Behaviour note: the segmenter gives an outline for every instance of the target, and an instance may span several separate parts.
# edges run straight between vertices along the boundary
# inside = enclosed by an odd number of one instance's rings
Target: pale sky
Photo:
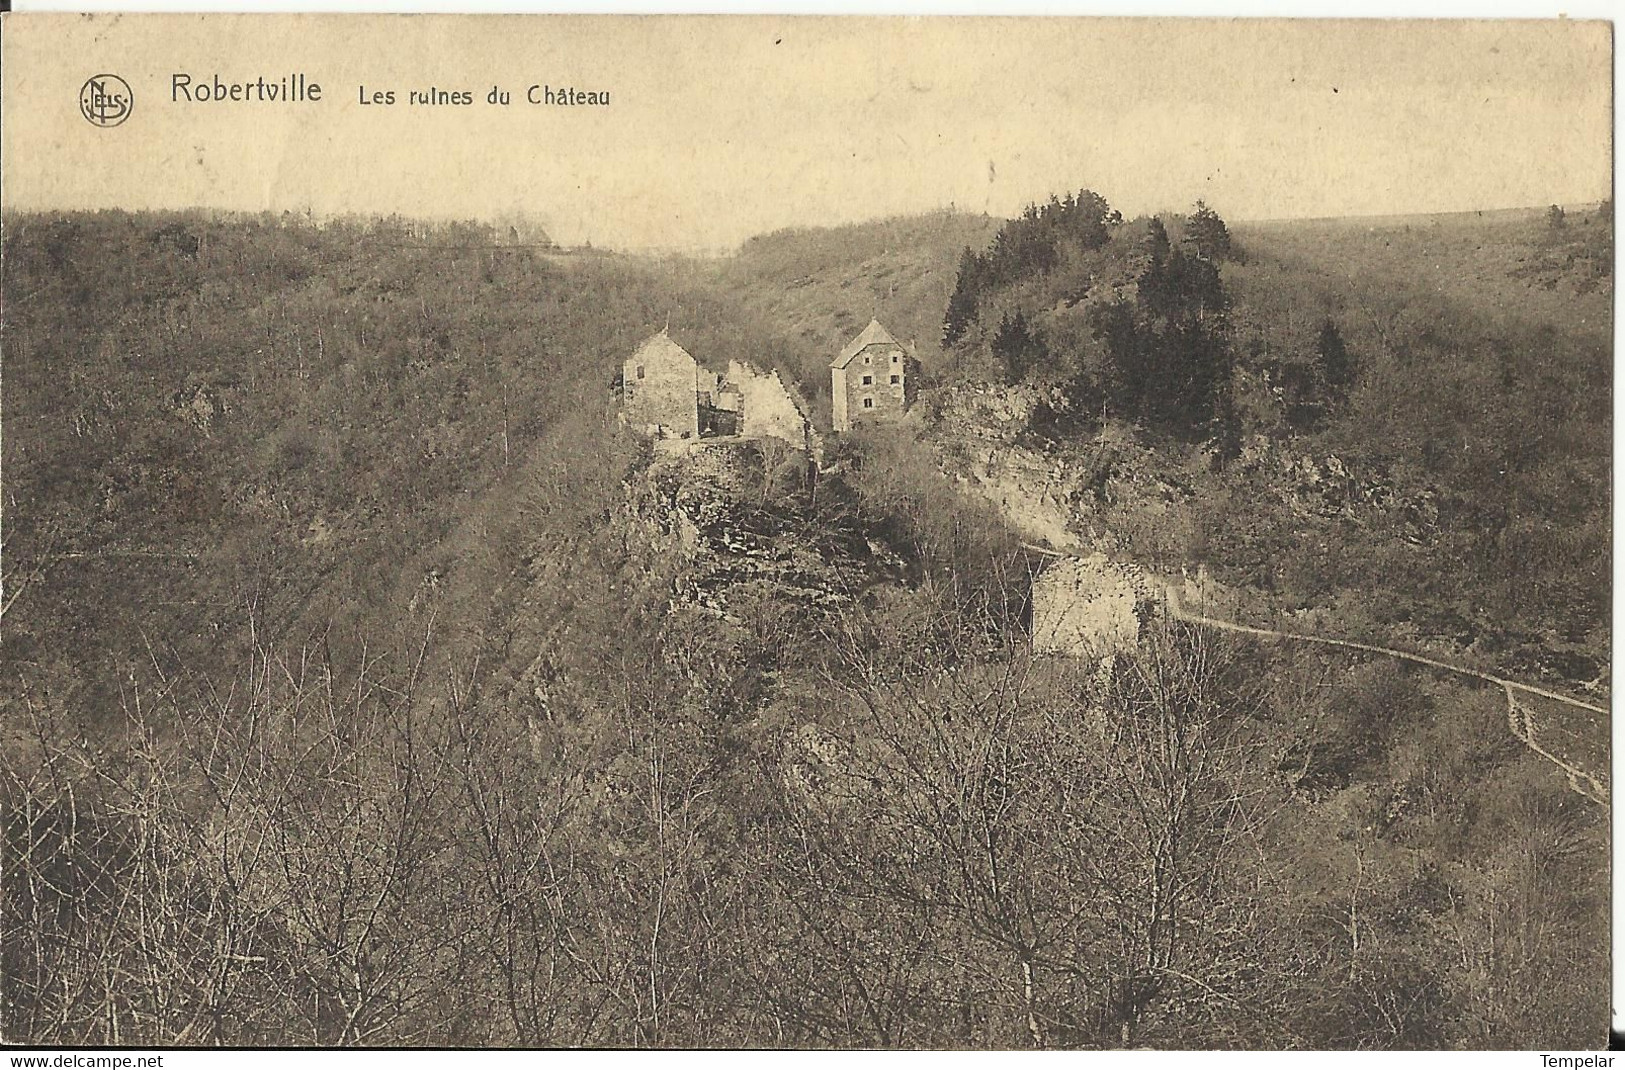
[[[1440,211],[1598,201],[1611,185],[1611,39],[1605,22],[1389,22],[926,18],[439,16],[8,15],[4,24],[0,196],[8,209],[67,207],[282,209],[488,218],[517,209],[542,217],[557,240],[627,248],[722,248],[778,226],[833,224],[950,206],[1006,216],[1052,193],[1092,187],[1127,215],[1207,201],[1231,219]],[[323,87],[319,104],[171,101],[173,74],[241,83],[299,73]],[[110,129],[93,126],[77,110],[81,85],[102,72],[124,77],[136,100],[128,121]],[[532,83],[610,93],[609,107],[530,106],[523,98]],[[407,92],[431,87],[472,92],[470,107],[407,105]],[[397,93],[394,107],[360,105],[361,89]],[[513,95],[508,107],[484,103],[494,85]]]

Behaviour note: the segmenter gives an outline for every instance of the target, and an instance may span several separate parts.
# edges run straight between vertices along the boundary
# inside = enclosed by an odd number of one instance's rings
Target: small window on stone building
[[[901,376],[897,374],[890,375],[890,383],[894,385],[901,383]]]
[[[891,358],[891,363],[895,364],[899,363],[900,357],[894,353]]]
[[[646,374],[645,366],[641,365],[636,367],[636,378],[641,380],[645,378]]]
[[[873,375],[864,375],[862,378],[862,385],[873,385]]]
[[[871,364],[871,359],[869,355],[865,355],[864,360],[865,365]]]
[[[865,398],[863,401],[863,407],[867,409],[873,407],[874,402],[874,398]]]

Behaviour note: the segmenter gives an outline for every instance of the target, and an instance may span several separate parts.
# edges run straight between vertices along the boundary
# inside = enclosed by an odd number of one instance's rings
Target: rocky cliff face
[[[1170,571],[1187,562],[1181,547],[1212,481],[1209,458],[1199,450],[1184,458],[1139,441],[1131,428],[1113,423],[1082,437],[1056,440],[1035,433],[1035,421],[1054,399],[1035,387],[978,386],[945,391],[934,400],[938,416],[929,433],[947,471],[969,492],[998,506],[1009,524],[1026,539],[1066,553],[1104,552],[1117,555],[1156,548],[1154,565]],[[1361,471],[1337,455],[1310,455],[1263,436],[1253,436],[1227,470],[1277,507],[1295,516],[1393,527],[1407,542],[1426,546],[1439,536],[1439,511],[1433,489],[1403,487],[1385,473]]]
[[[1154,451],[1137,445],[1122,429],[1111,426],[1088,438],[1060,442],[1034,433],[1034,422],[1045,409],[1059,404],[1053,393],[1029,386],[981,386],[950,391],[937,399],[941,417],[930,432],[947,471],[970,493],[996,504],[1011,527],[1029,541],[1066,553],[1122,553],[1130,546],[1127,534],[1116,529],[1128,513],[1141,522],[1156,522],[1191,502],[1192,490]]]
[[[1415,545],[1426,545],[1438,538],[1440,518],[1436,495],[1432,488],[1410,489],[1401,487],[1385,474],[1357,471],[1335,454],[1319,456],[1299,453],[1259,435],[1245,445],[1236,463],[1240,471],[1262,478],[1273,487],[1278,500],[1297,515],[1348,519],[1359,523],[1385,517],[1397,520],[1401,537]]]
[[[837,508],[843,488],[818,474],[806,454],[771,441],[702,441],[685,450],[662,453],[627,489],[626,517],[643,531],[652,549],[674,552],[682,561],[671,602],[674,611],[694,610],[731,623],[742,623],[765,600],[781,608],[822,615],[852,604],[874,585],[899,583],[904,563]]]

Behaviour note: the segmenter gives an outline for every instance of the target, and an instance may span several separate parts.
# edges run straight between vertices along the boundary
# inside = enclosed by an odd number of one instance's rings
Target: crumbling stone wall
[[[1144,625],[1159,602],[1156,588],[1139,568],[1097,556],[1061,559],[1048,566],[1034,581],[1032,593],[1033,618],[1031,635],[1034,653],[1074,656],[1102,656],[1130,650],[1138,645]]]
[[[738,433],[748,437],[772,437],[780,439],[798,449],[808,449],[808,417],[794,399],[777,371],[764,373],[742,361],[730,360],[725,381],[737,392],[741,416]]]

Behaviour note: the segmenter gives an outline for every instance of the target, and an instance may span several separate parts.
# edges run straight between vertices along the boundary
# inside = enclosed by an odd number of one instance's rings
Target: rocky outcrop
[[[1440,517],[1436,496],[1431,488],[1404,490],[1383,473],[1358,472],[1337,455],[1316,456],[1291,450],[1259,435],[1245,445],[1236,463],[1241,471],[1262,477],[1273,487],[1278,498],[1299,515],[1367,522],[1380,518],[1396,520],[1400,536],[1415,545],[1426,545],[1438,538]]]
[[[940,436],[986,442],[1013,443],[1030,429],[1035,415],[1043,405],[1055,406],[1062,404],[1059,391],[1023,384],[1010,386],[987,383],[971,383],[938,391],[928,400]]]
[[[691,608],[725,620],[740,620],[743,607],[764,600],[823,614],[851,604],[874,584],[896,582],[902,573],[902,561],[867,533],[813,514],[808,481],[814,477],[805,454],[778,455],[755,440],[720,440],[699,442],[688,449],[658,456],[644,475],[628,487],[627,517],[653,548],[678,553],[682,562],[672,599],[673,608]]]

